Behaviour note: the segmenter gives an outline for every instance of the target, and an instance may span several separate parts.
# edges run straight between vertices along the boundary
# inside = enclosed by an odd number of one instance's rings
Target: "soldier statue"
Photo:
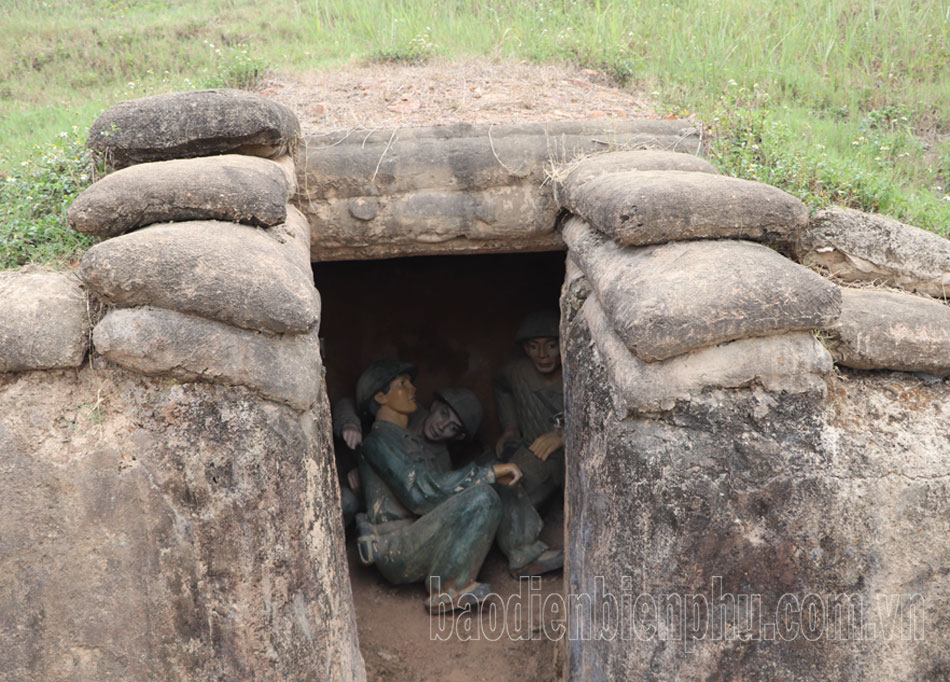
[[[526,316],[516,333],[516,340],[526,355],[504,365],[495,377],[494,390],[497,412],[504,431],[496,443],[496,453],[502,461],[509,461],[517,465],[524,475],[521,485],[499,493],[504,505],[504,517],[498,532],[498,544],[509,559],[509,568],[515,576],[536,575],[563,566],[563,553],[549,548],[537,538],[543,525],[537,509],[563,487],[565,463],[562,429],[563,411],[563,393],[559,344],[559,317],[555,312],[537,311]]]
[[[451,470],[452,464],[448,443],[474,437],[480,427],[483,414],[482,404],[471,390],[460,387],[449,387],[435,392],[430,410],[420,407],[410,416],[408,428],[414,434],[421,437],[427,461],[437,470],[444,472]],[[373,420],[369,410],[369,404],[372,397],[372,373],[368,369],[359,379],[357,385],[357,399],[341,398],[334,402],[332,413],[334,435],[343,440],[347,447],[354,451],[362,445],[364,437],[370,430]],[[361,485],[358,467],[349,471],[341,488],[344,517],[344,526],[348,527],[355,515],[362,507],[362,500],[359,495]]]
[[[357,516],[359,552],[362,563],[375,564],[386,579],[395,584],[425,582],[429,591],[428,608],[432,611],[478,605],[492,593],[490,585],[475,580],[502,519],[502,503],[493,485],[515,486],[523,475],[515,463],[500,463],[488,466],[473,463],[451,471],[444,436],[457,437],[467,428],[462,416],[450,406],[459,393],[439,393],[428,419],[422,420],[421,433],[410,430],[410,419],[418,410],[413,383],[417,370],[410,364],[389,360],[375,361],[357,383],[357,406],[365,404],[376,420],[362,444],[359,465],[367,512]]]

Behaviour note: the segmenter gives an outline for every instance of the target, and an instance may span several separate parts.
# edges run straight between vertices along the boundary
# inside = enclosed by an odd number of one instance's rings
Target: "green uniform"
[[[489,549],[501,518],[502,508],[498,495],[491,486],[495,481],[492,469],[472,463],[455,471],[446,471],[420,436],[389,422],[377,420],[363,444],[360,471],[369,521],[374,525],[377,538],[374,561],[385,578],[396,584],[425,581],[438,576],[441,590],[461,590],[473,582]]]
[[[333,434],[342,441],[344,426],[351,425],[359,429],[364,437],[368,435],[371,425],[365,428],[356,411],[355,401],[350,398],[341,398],[332,405]],[[447,472],[451,470],[451,456],[445,443],[433,443],[422,438],[426,458],[433,470]],[[353,518],[363,507],[361,498],[351,490],[345,481],[341,481],[341,498],[344,516],[344,527],[348,527]],[[427,410],[420,408],[410,416],[409,431],[421,436],[422,425],[428,414]]]
[[[516,569],[532,561],[549,547],[538,539],[543,523],[537,508],[556,490],[563,486],[565,464],[563,447],[552,453],[546,461],[541,461],[528,448],[536,438],[553,430],[553,417],[563,410],[563,390],[561,380],[549,386],[528,358],[520,358],[505,365],[495,377],[494,392],[499,420],[504,428],[515,426],[518,435],[506,447],[514,450],[511,460],[525,473],[522,483],[513,489],[496,485],[503,504],[503,515],[497,536],[499,546],[509,559],[509,568]]]

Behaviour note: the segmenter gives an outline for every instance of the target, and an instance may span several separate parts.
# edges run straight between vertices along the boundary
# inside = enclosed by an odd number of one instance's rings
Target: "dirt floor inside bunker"
[[[453,256],[356,263],[323,263],[315,266],[315,279],[325,301],[321,336],[325,336],[330,399],[345,394],[367,362],[380,355],[395,354],[420,363],[420,396],[424,405],[434,389],[452,379],[473,388],[486,406],[484,441],[490,443],[497,430],[490,392],[491,371],[513,350],[510,338],[522,314],[536,307],[555,306],[564,270],[563,253],[491,256]],[[460,122],[508,124],[536,121],[643,118],[659,118],[648,96],[618,90],[602,73],[564,66],[477,60],[457,62],[436,61],[416,66],[370,64],[304,74],[278,73],[262,85],[260,93],[290,107],[299,117],[305,135],[342,129],[442,125]],[[505,613],[510,619],[500,629],[490,608],[480,615],[467,614],[441,621],[429,617],[422,605],[424,592],[421,585],[391,586],[373,569],[358,564],[351,529],[347,538],[347,551],[361,648],[370,680],[405,682],[437,679],[539,682],[559,678],[561,665],[557,605],[564,586],[561,572],[536,582],[519,582],[508,574],[504,558],[496,548],[489,553],[479,578],[491,583],[497,594],[495,614]],[[563,508],[559,499],[545,509],[544,541],[563,548]],[[412,290],[416,304],[400,307],[390,300],[366,306],[383,285],[393,294]],[[515,622],[513,610],[501,607],[523,603]]]

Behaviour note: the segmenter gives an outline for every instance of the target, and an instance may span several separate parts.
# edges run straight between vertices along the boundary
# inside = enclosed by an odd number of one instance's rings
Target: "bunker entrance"
[[[394,358],[414,363],[418,368],[417,397],[422,405],[429,405],[433,391],[448,386],[466,386],[475,392],[486,409],[480,441],[493,442],[500,434],[490,388],[494,371],[519,351],[512,339],[525,314],[543,308],[556,309],[564,272],[564,252],[541,253],[417,257],[372,261],[323,262],[314,265],[315,284],[323,296],[321,331],[324,347],[327,388],[331,402],[346,396],[352,396],[356,380],[369,363],[378,358]]]
[[[414,257],[372,261],[321,262],[314,265],[315,283],[322,296],[321,332],[328,394],[332,402],[353,396],[358,375],[375,359],[388,358],[412,362],[418,367],[417,398],[420,406],[430,406],[434,391],[450,386],[464,386],[475,392],[484,407],[483,425],[476,439],[451,447],[454,468],[492,451],[501,431],[492,394],[493,375],[502,364],[524,352],[513,341],[519,325],[526,314],[539,309],[556,310],[565,270],[564,252]],[[523,680],[552,679],[556,676],[556,642],[528,631],[529,622],[511,622],[506,635],[478,636],[486,613],[460,615],[447,631],[444,619],[433,637],[433,618],[424,607],[425,590],[421,583],[398,586],[389,584],[374,566],[364,568],[358,560],[354,527],[347,529],[347,555],[361,647],[369,679],[509,679],[512,671],[524,671]],[[509,575],[505,556],[493,546],[477,578],[491,584],[500,604],[523,591],[522,621],[527,621],[527,611],[549,594],[563,592],[562,572],[550,573],[530,588]],[[563,549],[563,494],[558,494],[541,509],[545,525],[540,538],[553,548]],[[355,455],[336,439],[337,465],[342,476],[356,465]]]

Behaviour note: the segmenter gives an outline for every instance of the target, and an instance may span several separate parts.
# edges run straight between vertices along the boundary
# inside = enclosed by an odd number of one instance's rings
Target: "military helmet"
[[[478,398],[471,390],[461,387],[450,387],[435,392],[434,397],[448,405],[457,415],[466,431],[466,437],[471,438],[476,434],[481,423],[483,412],[482,406]]]
[[[356,404],[359,411],[366,414],[370,413],[370,402],[377,393],[385,389],[393,380],[402,375],[408,375],[413,381],[417,374],[417,369],[413,364],[394,360],[385,359],[374,361],[358,378],[356,388]]]
[[[556,311],[548,310],[538,310],[528,314],[524,319],[521,324],[516,335],[515,342],[521,343],[534,338],[559,338],[559,316]]]

